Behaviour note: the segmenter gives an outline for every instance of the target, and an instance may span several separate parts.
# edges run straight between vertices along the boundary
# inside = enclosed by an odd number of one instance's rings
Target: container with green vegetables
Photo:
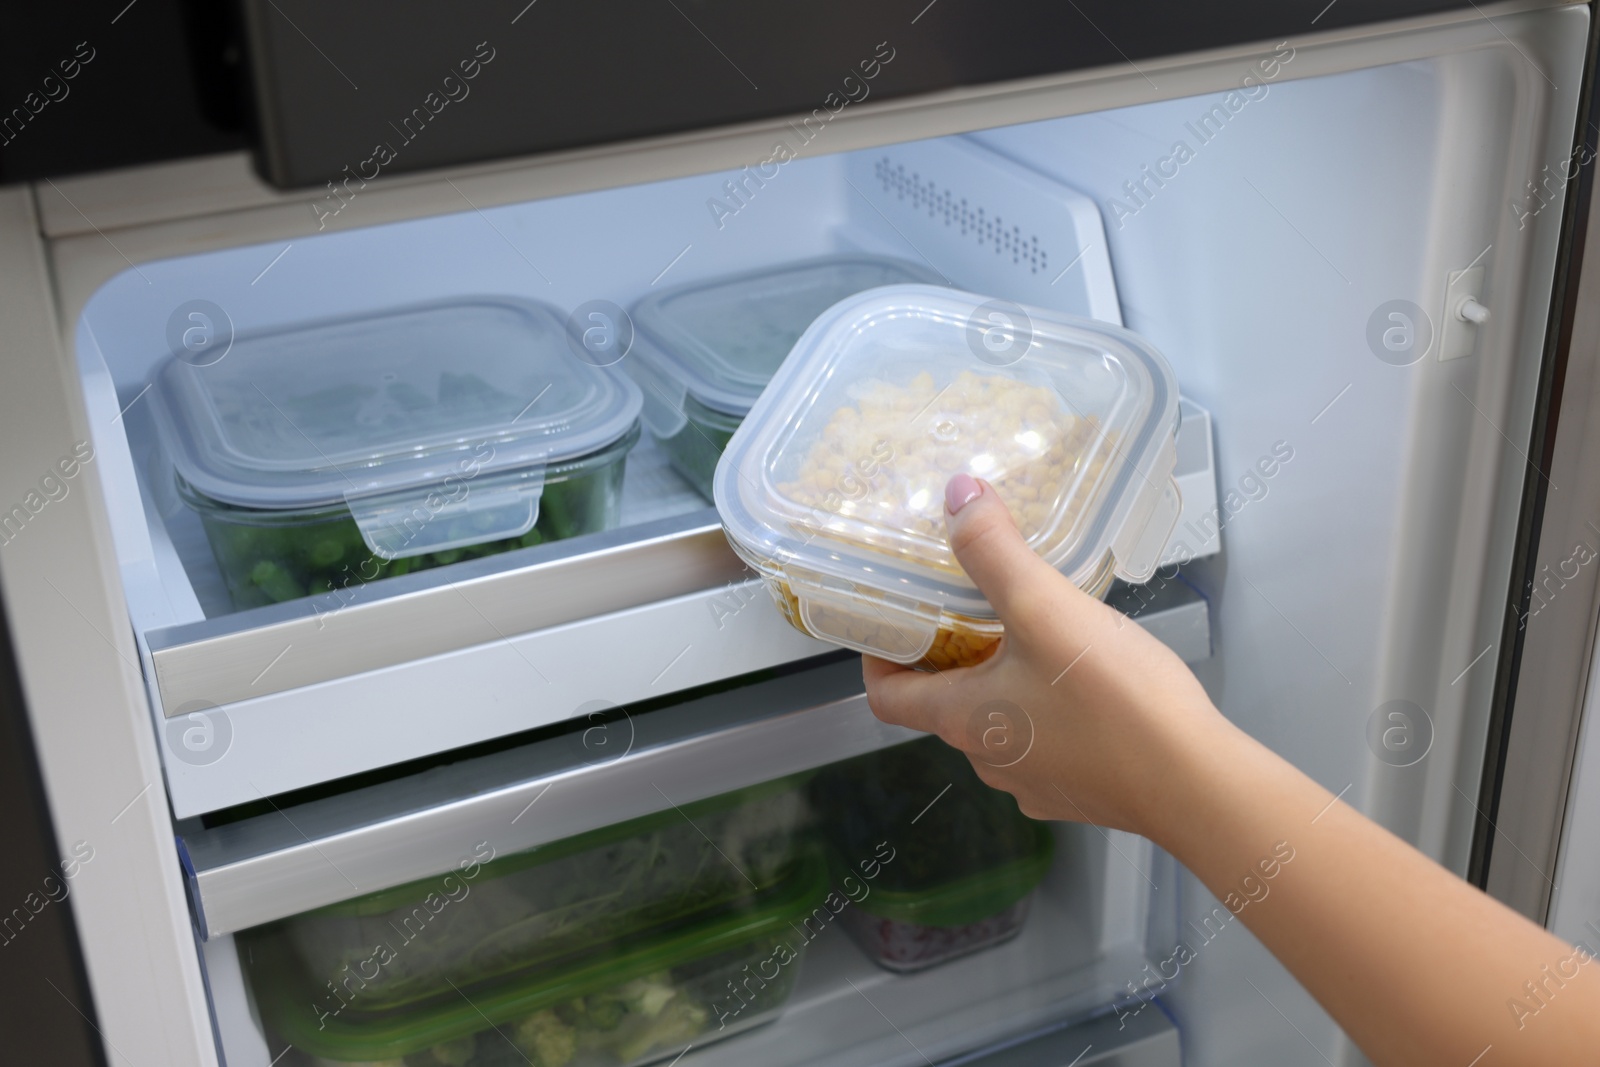
[[[643,387],[645,421],[676,469],[709,500],[715,467],[732,434],[803,332],[820,313],[844,298],[877,286],[941,280],[930,271],[911,263],[884,257],[859,254],[824,257],[690,284],[646,297],[631,310],[638,337],[626,366]]]
[[[580,358],[558,313],[544,304],[486,295],[239,335],[222,358],[203,365],[174,357],[157,368],[151,390],[155,423],[183,500],[198,514],[235,607],[244,608],[340,591],[346,586],[608,528],[618,520],[625,457],[639,436],[640,390],[627,376]]]
[[[1030,897],[1050,866],[1054,843],[1047,826],[1023,816],[1011,795],[990,788],[977,775],[967,757],[936,738],[926,738],[867,754],[826,768],[812,780],[811,793],[836,867],[845,871],[862,856],[872,856],[876,842],[886,842],[894,849],[894,861],[884,864],[868,895],[841,914],[841,924],[867,955],[883,967],[896,972],[917,971],[1008,940],[1020,932],[1027,916]]]
[[[806,939],[793,925],[827,895],[827,866],[806,835],[806,807],[800,787],[784,780],[605,828],[521,854],[483,860],[487,846],[448,874],[283,920],[241,935],[241,950],[257,1008],[273,1036],[317,1064],[474,1067],[526,1063],[544,1067],[633,1067],[773,1019],[793,989]]]

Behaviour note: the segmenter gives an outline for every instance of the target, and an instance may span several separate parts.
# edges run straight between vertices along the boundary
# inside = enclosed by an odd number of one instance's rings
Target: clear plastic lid
[[[813,323],[734,436],[715,474],[714,498],[731,543],[762,574],[787,586],[813,633],[909,663],[919,657],[951,615],[982,623],[996,615],[953,558],[944,533],[944,483],[962,470],[993,484],[1034,550],[1081,586],[1089,587],[1109,568],[1127,581],[1145,581],[1153,574],[1177,518],[1180,501],[1172,476],[1179,411],[1177,386],[1166,360],[1142,339],[1120,327],[944,288],[902,284],[865,292],[836,304]],[[872,616],[896,634],[894,647],[873,646],[858,630],[832,632],[826,616]]]
[[[430,518],[444,511],[474,515],[478,541],[525,532],[536,519],[544,465],[590,454],[624,436],[640,414],[641,396],[633,381],[581,359],[557,311],[538,303],[507,297],[477,297],[295,326],[238,337],[223,358],[204,366],[169,358],[154,373],[152,395],[158,432],[178,474],[199,493],[226,504],[259,509],[299,509],[345,502],[363,528],[420,506]],[[405,554],[452,547],[410,537]],[[435,531],[459,530],[460,523],[431,523]]]
[[[671,436],[682,424],[683,398],[686,394],[705,407],[733,416],[745,415],[811,322],[835,302],[867,289],[900,283],[938,281],[930,270],[897,259],[867,255],[825,257],[686,285],[647,297],[633,308],[634,324],[647,343],[639,347],[629,367],[646,384],[646,419],[659,436]]]

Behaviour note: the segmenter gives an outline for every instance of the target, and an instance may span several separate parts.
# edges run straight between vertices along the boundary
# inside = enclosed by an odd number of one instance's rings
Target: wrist
[[[1185,717],[1184,729],[1174,732],[1151,760],[1152,782],[1140,815],[1143,826],[1140,832],[1181,862],[1197,848],[1204,849],[1212,828],[1231,791],[1249,777],[1245,767],[1250,761],[1251,738],[1209,705]]]

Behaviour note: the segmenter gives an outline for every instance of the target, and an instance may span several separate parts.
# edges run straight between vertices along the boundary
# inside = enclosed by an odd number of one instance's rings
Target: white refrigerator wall
[[[1188,571],[1211,598],[1216,655],[1196,670],[1221,708],[1236,722],[1352,804],[1458,871],[1465,869],[1508,576],[1508,553],[1541,348],[1556,210],[1519,219],[1524,184],[1547,162],[1559,169],[1572,116],[1530,59],[1508,49],[1487,49],[1364,72],[1293,82],[1294,58],[1281,59],[1279,78],[1240,91],[985,133],[982,142],[1092,195],[1101,205],[1126,321],[1170,357],[1187,392],[1214,412],[1225,553]],[[1193,1064],[1317,1062],[1319,1055],[1356,1057],[1328,1018],[1243,929],[1208,937],[1201,924],[1217,902],[1190,879],[1185,929],[1196,956],[1172,997]],[[1469,357],[1440,361],[1447,272],[1482,267],[1478,298],[1493,310]],[[1382,348],[1390,301],[1407,300],[1427,313],[1410,353]],[[1581,61],[1583,12],[1552,21],[1570,23],[1566,63]],[[1282,828],[1290,845],[1316,833],[1303,818]],[[1375,320],[1385,361],[1368,339]]]

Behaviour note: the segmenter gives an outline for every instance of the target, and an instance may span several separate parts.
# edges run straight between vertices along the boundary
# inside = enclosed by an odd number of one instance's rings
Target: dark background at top
[[[319,185],[368,157],[378,140],[390,140],[400,152],[386,173],[550,150],[810,111],[884,40],[897,54],[871,86],[873,99],[1131,61],[1243,42],[1274,42],[1343,26],[1469,6],[1469,0],[1295,0],[1129,3],[1124,0],[909,0],[869,3],[842,0],[548,0],[458,4],[389,0],[116,0],[85,5],[28,5],[12,11],[0,43],[0,115],[10,113],[81,40],[97,49],[64,100],[48,104],[0,154],[0,183],[252,147],[261,173],[281,186]],[[448,105],[416,140],[402,147],[389,125],[410,112],[482,40],[497,51],[463,101]],[[250,90],[252,68],[266,91]]]
[[[0,117],[22,106],[28,92],[39,92],[45,75],[59,72],[58,61],[70,58],[79,42],[87,42],[97,55],[68,85],[68,96],[45,106],[9,144],[0,145],[0,183],[246,148],[250,143],[239,124],[238,94],[225,91],[230,80],[216,76],[226,46],[214,44],[199,49],[206,23],[227,17],[228,2],[196,0],[197,18],[187,18],[188,5],[175,0],[118,0],[109,3],[11,3],[0,39]],[[209,118],[203,111],[202,100],[212,110]]]

